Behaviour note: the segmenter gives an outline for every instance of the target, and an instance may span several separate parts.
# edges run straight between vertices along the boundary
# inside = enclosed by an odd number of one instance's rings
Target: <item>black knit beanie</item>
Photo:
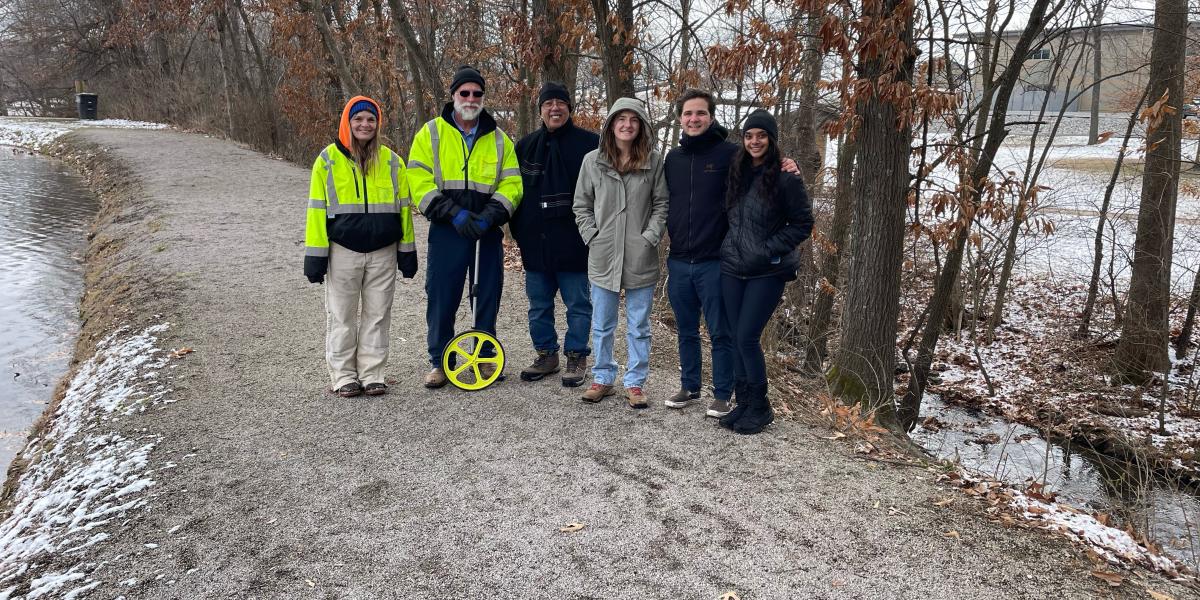
[[[562,84],[555,82],[546,82],[542,87],[538,97],[537,104],[539,108],[546,102],[553,99],[557,99],[562,101],[567,104],[569,110],[573,110],[573,106],[567,90]]]
[[[452,96],[463,83],[473,82],[480,86],[481,90],[486,90],[485,81],[479,71],[472,67],[468,66],[460,66],[454,75],[450,87],[450,93]]]
[[[776,120],[769,112],[763,109],[757,109],[749,114],[744,123],[742,129],[743,132],[756,128],[764,130],[772,140],[778,141],[778,128]]]

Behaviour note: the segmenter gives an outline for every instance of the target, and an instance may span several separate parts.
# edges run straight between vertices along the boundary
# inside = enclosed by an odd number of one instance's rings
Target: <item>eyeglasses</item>
[[[481,98],[485,95],[483,91],[469,90],[458,90],[458,95],[463,98],[473,97],[476,98]]]

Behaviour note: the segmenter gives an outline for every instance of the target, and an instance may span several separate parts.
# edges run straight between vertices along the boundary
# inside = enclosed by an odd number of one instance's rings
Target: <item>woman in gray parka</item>
[[[668,199],[661,154],[653,150],[648,114],[642,101],[631,98],[620,98],[612,106],[602,128],[599,148],[585,156],[577,182],[573,207],[581,237],[589,247],[588,270],[593,308],[592,341],[595,357],[592,386],[581,396],[583,401],[594,403],[613,393],[617,367],[612,352],[622,289],[625,294],[628,362],[623,381],[627,403],[634,408],[646,408],[648,404],[643,388],[647,376],[651,339],[649,319],[654,290],[659,274],[658,246],[666,227]]]

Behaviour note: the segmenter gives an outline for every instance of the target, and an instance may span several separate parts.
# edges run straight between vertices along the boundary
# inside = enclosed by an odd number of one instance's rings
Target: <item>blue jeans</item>
[[[625,290],[625,298],[627,322],[627,344],[628,362],[623,380],[624,387],[641,387],[647,379],[651,336],[649,317],[653,301],[654,285],[641,288]],[[615,382],[617,367],[613,354],[615,332],[621,295],[592,284],[591,297],[593,306],[592,341],[596,354],[593,377],[595,383],[611,385]]]
[[[555,295],[560,293],[565,306],[567,327],[563,342],[565,352],[587,356],[590,352],[588,345],[588,333],[592,317],[592,306],[589,289],[590,285],[586,272],[548,272],[527,270],[525,274],[527,295],[529,302],[529,328],[531,339],[536,350],[558,352],[560,348],[555,327]]]
[[[733,329],[736,348],[735,363],[735,374],[751,385],[766,385],[768,381],[764,354],[761,345],[761,336],[772,315],[780,302],[787,282],[782,277],[772,276],[750,279],[742,279],[724,274],[721,278],[724,304],[728,319]]]
[[[734,373],[734,358],[733,344],[722,302],[720,260],[714,260],[692,263],[675,259],[668,259],[668,294],[677,325],[682,388],[689,391],[700,391],[702,363],[699,330],[702,311],[711,340],[712,376],[715,398],[725,400],[731,397]]]

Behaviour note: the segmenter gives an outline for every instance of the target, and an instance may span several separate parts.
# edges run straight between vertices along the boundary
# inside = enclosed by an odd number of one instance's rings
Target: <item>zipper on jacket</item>
[[[352,178],[355,184],[356,192],[356,198],[363,200],[364,213],[369,213],[367,195],[367,183],[364,170],[362,177],[362,181],[363,183],[361,191],[358,183],[359,175],[356,164],[352,162],[352,173],[354,176]]]
[[[687,216],[688,220],[688,237],[690,245],[688,260],[689,264],[694,264],[695,260],[694,254],[695,242],[692,232],[693,213],[692,209],[694,202],[694,173],[695,153],[690,153],[690,157],[691,161],[689,171],[689,203]]]

